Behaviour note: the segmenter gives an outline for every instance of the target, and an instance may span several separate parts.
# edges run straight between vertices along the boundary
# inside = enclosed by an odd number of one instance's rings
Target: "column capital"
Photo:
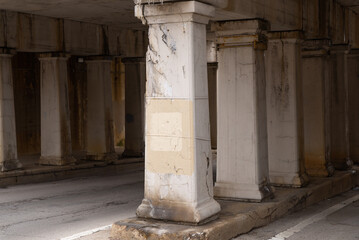
[[[151,4],[135,5],[135,16],[141,20],[143,24],[147,24],[151,25],[156,24],[171,23],[190,22],[194,22],[204,24],[208,24],[210,18],[215,16],[215,7],[200,2],[194,1],[184,1],[182,2],[175,2],[160,4]]]
[[[38,57],[40,61],[41,60],[44,60],[57,59],[55,58],[60,59],[66,59],[66,60],[70,58],[71,55],[67,53],[59,52],[50,52],[48,53],[40,53]]]
[[[91,56],[85,57],[85,61],[88,62],[112,62],[113,58],[112,56],[104,55],[100,55],[98,56]]]
[[[295,43],[302,43],[304,39],[304,36],[303,31],[299,30],[295,30],[297,31],[271,31],[266,34],[269,41],[274,41],[278,40],[279,41],[283,41]]]
[[[215,7],[221,8],[225,8],[228,4],[228,0],[198,0],[201,2],[211,5]],[[151,3],[156,3],[173,2],[178,2],[178,0],[151,0]],[[149,1],[147,0],[134,0],[135,4],[149,4]],[[193,1],[191,0],[186,0],[189,1]]]
[[[330,48],[330,52],[333,53],[342,53],[349,54],[349,53],[351,49],[349,44],[341,44],[337,45],[331,45]]]
[[[329,55],[329,52],[331,43],[329,39],[309,39],[302,42],[302,56],[304,57],[308,57],[325,56]]]
[[[146,58],[144,57],[125,57],[127,58],[122,58],[121,61],[122,63],[127,64],[145,63],[146,62]]]
[[[267,43],[267,37],[265,36],[265,32],[270,29],[270,25],[267,21],[259,19],[254,19],[250,20],[223,21],[216,22],[211,25],[211,30],[215,32],[216,36],[216,42],[220,48],[233,47],[243,47],[253,46],[253,48],[265,50]]]
[[[5,56],[3,55],[14,56],[12,55],[16,54],[16,50],[14,48],[0,47],[0,55]]]

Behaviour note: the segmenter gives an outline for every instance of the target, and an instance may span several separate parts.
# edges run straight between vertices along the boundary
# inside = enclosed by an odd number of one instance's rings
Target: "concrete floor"
[[[247,234],[242,235],[234,239],[235,240],[304,240],[359,240],[359,200],[338,210],[327,216],[323,216],[320,220],[312,223],[302,228],[300,227],[309,223],[312,217],[318,214],[322,214],[331,207],[336,206],[340,206],[342,202],[359,194],[359,189],[350,191],[330,199],[324,201],[309,207],[301,211],[293,213],[270,224],[264,227],[256,229]],[[299,226],[300,231],[295,233],[287,238],[281,238],[277,235],[281,233],[289,234],[290,230],[287,230],[295,226]]]
[[[109,230],[91,232],[91,230],[110,225],[119,220],[133,217],[136,209],[143,197],[143,170],[115,176],[103,176],[80,178],[49,183],[33,184],[0,188],[0,240],[38,240],[45,239],[49,240],[56,239],[71,240],[75,239],[86,240],[108,240],[110,235]],[[355,202],[331,214],[319,221],[309,225],[293,235],[289,240],[309,239],[313,240],[326,239],[332,239],[359,240],[359,202]],[[302,211],[291,214],[265,227],[254,230],[248,234],[238,236],[235,240],[252,240],[269,239],[277,240],[281,238],[272,238],[277,234],[287,230],[292,227],[325,210],[359,194],[358,190],[348,192],[310,207]],[[85,232],[85,236],[77,235]]]
[[[143,171],[139,171],[117,176],[91,177],[60,181],[49,183],[33,184],[0,188],[0,240],[40,240],[44,239],[48,240],[64,238],[85,231],[104,226],[109,225],[118,220],[134,216],[136,208],[140,203],[143,197]]]

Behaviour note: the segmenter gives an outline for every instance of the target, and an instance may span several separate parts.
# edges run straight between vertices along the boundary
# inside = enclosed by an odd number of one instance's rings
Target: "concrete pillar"
[[[114,66],[114,76],[112,80],[112,86],[113,108],[114,128],[115,150],[117,147],[116,154],[123,153],[125,141],[125,66],[122,62],[120,57],[116,57]]]
[[[144,155],[144,150],[145,146],[144,141],[144,118],[145,112],[144,103],[146,79],[146,65],[145,58],[125,58],[121,60],[125,65],[125,150],[123,155],[127,157],[140,157]]]
[[[359,86],[359,50],[352,50],[348,55],[347,70],[348,68],[348,84],[349,104],[348,108],[349,116],[349,131],[350,159],[357,163],[359,163],[359,104],[359,96],[358,92]]]
[[[117,159],[114,149],[113,113],[112,104],[112,91],[111,87],[112,83],[111,74],[111,68],[112,60],[108,57],[93,57],[95,58],[90,58],[86,61],[87,67],[87,92],[86,131],[85,138],[86,154],[88,159],[95,160],[106,161],[110,162]]]
[[[68,56],[61,54],[42,54],[40,57],[41,87],[40,91],[41,99],[41,156],[39,162],[40,164],[49,165],[64,165],[76,162],[72,155],[72,149],[70,123],[69,103],[68,94],[68,62],[67,64]]]
[[[208,91],[209,103],[210,123],[211,146],[212,149],[217,149],[217,77],[218,63],[216,62],[211,62],[207,64],[208,76]]]
[[[308,182],[308,178],[305,172],[304,164],[303,145],[303,116],[302,93],[302,64],[301,51],[302,33],[297,31],[289,32],[272,32],[268,34],[268,49],[266,53],[266,62],[267,116],[268,138],[268,154],[269,164],[270,182],[275,185],[280,185],[295,187],[300,187]]]
[[[173,3],[166,3],[159,5],[148,5],[136,6],[137,17],[141,18],[149,24],[149,45],[147,55],[146,114],[146,131],[145,135],[146,147],[145,155],[146,159],[145,170],[145,197],[137,212],[138,217],[161,219],[176,221],[198,223],[214,215],[220,211],[220,206],[213,198],[213,188],[208,99],[206,45],[206,26],[210,17],[214,16],[214,7],[195,1],[184,1]]]
[[[328,49],[329,41],[325,40],[306,40],[302,46],[302,60],[303,97],[303,109],[304,131],[304,150],[305,168],[308,175],[313,176],[318,176],[323,177],[333,175],[334,169],[330,160],[330,124],[329,101],[329,54]]]
[[[331,133],[330,142],[330,156],[333,164],[336,169],[343,170],[350,168],[354,164],[350,158],[349,134],[348,91],[348,45],[340,45],[338,46],[332,46],[330,50],[330,82],[329,86],[330,90],[330,135]]]
[[[207,33],[207,59],[208,65],[207,63],[208,77],[208,91],[209,103],[210,123],[211,145],[211,149],[217,149],[217,72],[218,68],[217,55],[217,47],[215,41],[215,35],[212,31],[211,33]]]
[[[272,194],[269,182],[267,136],[266,99],[266,84],[264,63],[264,52],[266,48],[267,40],[263,31],[268,29],[268,23],[261,20],[249,20],[245,21],[234,21],[214,23],[212,28],[216,33],[219,50],[218,55],[218,88],[217,92],[218,110],[218,137],[217,160],[217,180],[215,184],[215,196],[223,198],[243,199],[255,201],[259,201]]]
[[[8,171],[17,169],[22,167],[22,164],[19,162],[17,152],[16,126],[15,121],[14,93],[13,85],[12,66],[11,58],[13,54],[9,54],[8,50],[4,49],[0,49],[0,114],[0,171]]]

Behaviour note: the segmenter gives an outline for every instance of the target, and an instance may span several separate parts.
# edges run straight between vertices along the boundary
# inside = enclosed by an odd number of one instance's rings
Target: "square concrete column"
[[[348,109],[349,117],[349,134],[350,158],[354,163],[359,163],[359,106],[359,96],[358,92],[359,86],[359,50],[351,50],[348,55],[347,65],[348,73],[348,83],[349,105]]]
[[[8,171],[17,169],[22,167],[22,164],[19,162],[17,152],[16,126],[15,121],[14,93],[13,85],[12,66],[12,61],[11,63],[12,55],[5,49],[0,49],[0,114],[0,171]]]
[[[220,211],[220,206],[213,198],[212,160],[211,151],[208,97],[206,47],[206,26],[210,17],[214,17],[214,7],[195,1],[185,1],[173,3],[166,3],[159,5],[136,5],[136,16],[142,18],[149,26],[149,45],[147,55],[146,113],[145,152],[145,197],[136,214],[140,217],[186,222],[199,223],[214,215]]]
[[[303,100],[304,139],[304,150],[305,168],[308,175],[313,176],[318,176],[323,177],[333,175],[334,169],[330,160],[330,125],[329,96],[330,69],[329,54],[328,49],[329,41],[325,40],[306,40],[302,46],[302,58]]]
[[[41,99],[41,151],[40,164],[49,165],[64,165],[76,162],[72,155],[70,120],[68,92],[68,56],[61,54],[42,54],[39,59],[41,66],[41,87],[40,91]]]
[[[330,82],[329,86],[330,90],[330,142],[330,155],[334,168],[341,170],[345,170],[352,167],[353,163],[349,155],[350,151],[349,140],[349,115],[348,109],[349,105],[348,84],[348,52],[349,54],[348,45],[339,45],[330,47]]]
[[[86,61],[87,67],[87,100],[86,123],[85,145],[87,158],[93,160],[97,160],[110,162],[117,159],[117,156],[114,149],[113,111],[112,107],[111,68],[112,61],[110,57],[93,57],[95,58],[90,58]]]
[[[144,120],[145,110],[144,105],[146,78],[146,63],[145,58],[125,58],[121,60],[125,65],[125,150],[123,155],[126,157],[143,157],[145,148],[144,139],[144,128],[145,124]]]
[[[304,163],[303,146],[304,142],[303,133],[303,116],[302,93],[302,64],[301,51],[302,33],[297,31],[289,32],[272,32],[268,34],[268,49],[266,53],[266,63],[267,115],[268,139],[268,154],[269,164],[270,182],[275,185],[283,186],[300,187],[308,182],[308,178],[305,172]]]
[[[218,83],[217,87],[218,117],[217,176],[214,192],[216,197],[259,201],[272,194],[269,182],[266,104],[266,88],[264,51],[268,42],[263,32],[269,28],[268,23],[261,20],[248,20],[246,21],[234,21],[214,23],[211,28],[216,32],[217,42],[219,48],[218,57]]]

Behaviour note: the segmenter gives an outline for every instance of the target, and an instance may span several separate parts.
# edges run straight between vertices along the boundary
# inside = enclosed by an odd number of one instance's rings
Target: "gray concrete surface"
[[[143,197],[143,171],[131,172],[133,173],[111,176],[104,176],[80,178],[49,183],[33,184],[4,188],[0,188],[0,240],[40,240],[44,239],[48,240],[65,238],[75,234],[111,224],[116,221],[134,216],[136,208],[140,203]]]
[[[300,231],[285,239],[290,240],[357,240],[359,239],[359,201],[357,201],[325,217],[321,220],[313,223],[305,227]],[[318,214],[322,213],[329,208],[338,204],[359,194],[359,189],[356,189],[311,206],[301,211],[290,214],[264,227],[256,229],[247,234],[242,235],[232,240],[280,240],[282,239],[274,236],[285,231],[299,224],[302,224],[310,218]]]

